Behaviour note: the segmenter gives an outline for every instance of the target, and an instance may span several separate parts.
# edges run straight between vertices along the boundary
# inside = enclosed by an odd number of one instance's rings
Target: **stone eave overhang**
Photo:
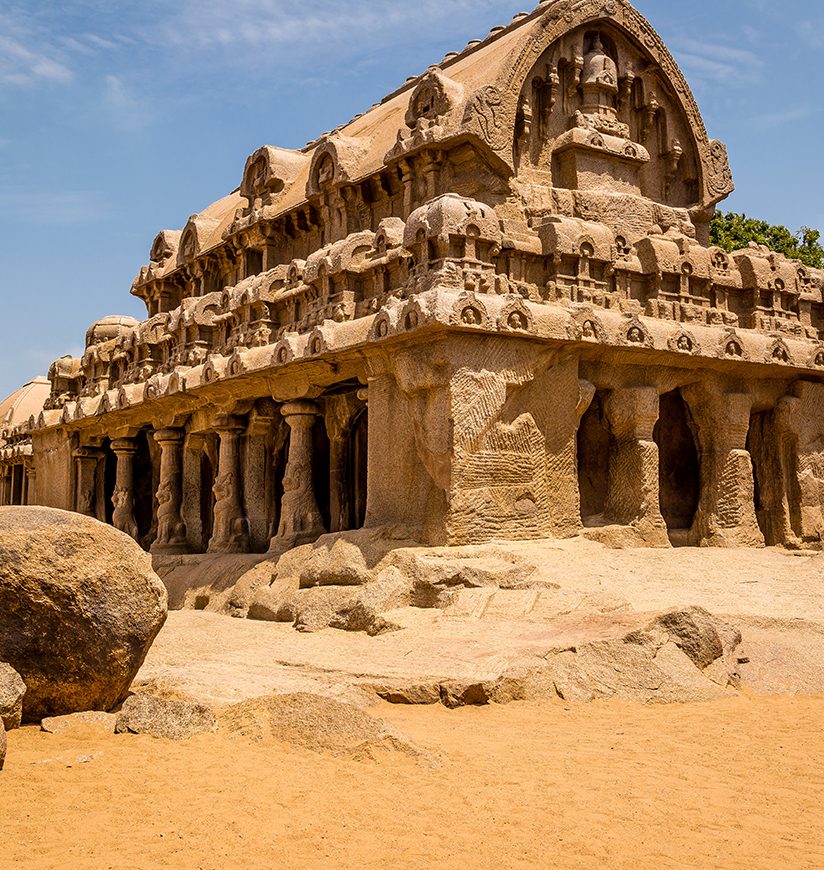
[[[277,344],[233,353],[231,357],[212,355],[203,365],[149,378],[145,385],[133,385],[98,396],[67,404],[60,421],[38,431],[55,429],[112,431],[120,426],[155,424],[158,418],[184,417],[208,404],[220,405],[264,396],[317,395],[330,385],[354,378],[368,380],[375,360],[386,358],[404,347],[417,347],[451,335],[514,338],[580,354],[582,361],[608,358],[612,365],[665,366],[715,372],[744,380],[805,378],[824,381],[824,343],[809,339],[771,335],[741,328],[691,325],[577,304],[571,306],[530,302],[514,295],[482,295],[438,286],[407,301],[396,300],[373,315],[341,324],[329,321],[307,333],[285,333]]]

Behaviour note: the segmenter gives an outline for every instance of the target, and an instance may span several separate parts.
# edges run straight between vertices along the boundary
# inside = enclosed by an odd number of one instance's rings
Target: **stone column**
[[[36,470],[32,462],[26,466],[27,482],[27,499],[26,503],[30,505],[36,504]]]
[[[667,530],[659,506],[659,451],[653,439],[653,431],[659,415],[659,399],[657,389],[652,387],[614,389],[605,402],[605,410],[615,443],[609,462],[609,478],[605,514],[608,520],[619,525],[633,526],[644,543],[655,545],[668,544]]]
[[[208,547],[208,553],[230,553],[249,552],[249,535],[248,522],[243,512],[241,492],[241,478],[239,438],[244,429],[243,423],[238,417],[226,416],[219,418],[215,426],[220,438],[218,471],[213,490],[215,499],[213,534]]]
[[[277,536],[272,539],[270,551],[284,550],[306,542],[314,541],[325,532],[314,490],[312,470],[312,430],[318,410],[313,401],[294,401],[283,406],[281,412],[290,428],[290,439],[288,457],[283,483],[283,492],[280,521]]]
[[[7,471],[7,466],[0,466],[0,506],[4,506],[8,505],[7,490],[7,482],[8,478]]]
[[[134,513],[134,457],[137,449],[135,439],[128,437],[112,440],[111,447],[117,458],[116,479],[115,489],[112,498],[114,508],[112,520],[113,526],[136,540],[139,536],[138,528]]]
[[[699,386],[686,388],[682,391],[696,425],[699,449],[701,493],[691,536],[692,543],[704,546],[735,547],[758,547],[764,545],[764,538],[758,524],[755,508],[753,464],[747,446],[753,396],[741,393],[725,393]]]
[[[101,452],[98,448],[86,447],[80,447],[75,450],[73,455],[75,460],[75,511],[93,517],[97,517],[97,469],[101,456]]]
[[[794,396],[784,396],[777,404],[774,414],[777,445],[777,458],[780,470],[780,512],[784,543],[791,548],[801,547],[802,542],[801,496],[798,475],[799,461],[799,423],[801,400]]]
[[[248,521],[251,548],[256,552],[266,549],[272,533],[271,522],[275,496],[273,491],[271,465],[273,432],[276,421],[280,424],[280,420],[267,414],[253,412],[250,416],[246,434],[246,445],[242,484],[245,514]]]
[[[168,428],[155,431],[154,438],[161,450],[160,467],[160,481],[156,496],[158,505],[157,512],[157,537],[151,547],[151,553],[180,554],[188,551],[186,527],[181,515],[182,495],[182,453],[183,433],[181,429]]]

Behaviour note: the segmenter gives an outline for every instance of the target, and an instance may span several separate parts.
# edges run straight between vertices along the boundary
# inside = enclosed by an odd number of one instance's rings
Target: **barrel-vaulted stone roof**
[[[45,377],[35,377],[5,399],[0,402],[0,440],[2,440],[2,433],[6,430],[10,430],[25,423],[33,416],[37,418],[43,409],[51,389],[49,380]]]

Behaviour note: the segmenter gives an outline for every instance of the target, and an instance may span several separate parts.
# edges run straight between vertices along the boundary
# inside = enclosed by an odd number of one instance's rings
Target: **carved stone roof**
[[[26,423],[33,416],[37,418],[50,394],[50,381],[44,377],[35,377],[5,399],[0,402],[0,441],[2,441],[2,432],[9,430]]]

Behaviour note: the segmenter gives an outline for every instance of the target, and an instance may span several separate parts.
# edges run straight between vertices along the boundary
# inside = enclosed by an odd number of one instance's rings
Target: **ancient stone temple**
[[[247,159],[240,187],[174,230],[160,231],[130,292],[146,303],[147,320],[105,316],[88,330],[83,357],[58,359],[49,373],[51,393],[1,456],[23,443],[30,501],[97,515],[159,554],[281,551],[329,532],[379,526],[429,545],[586,535],[619,545],[820,545],[824,531],[824,275],[758,246],[728,254],[708,244],[713,207],[733,190],[725,146],[709,138],[687,83],[654,29],[624,0],[548,1],[443,59],[349,123],[296,151],[264,145]]]

